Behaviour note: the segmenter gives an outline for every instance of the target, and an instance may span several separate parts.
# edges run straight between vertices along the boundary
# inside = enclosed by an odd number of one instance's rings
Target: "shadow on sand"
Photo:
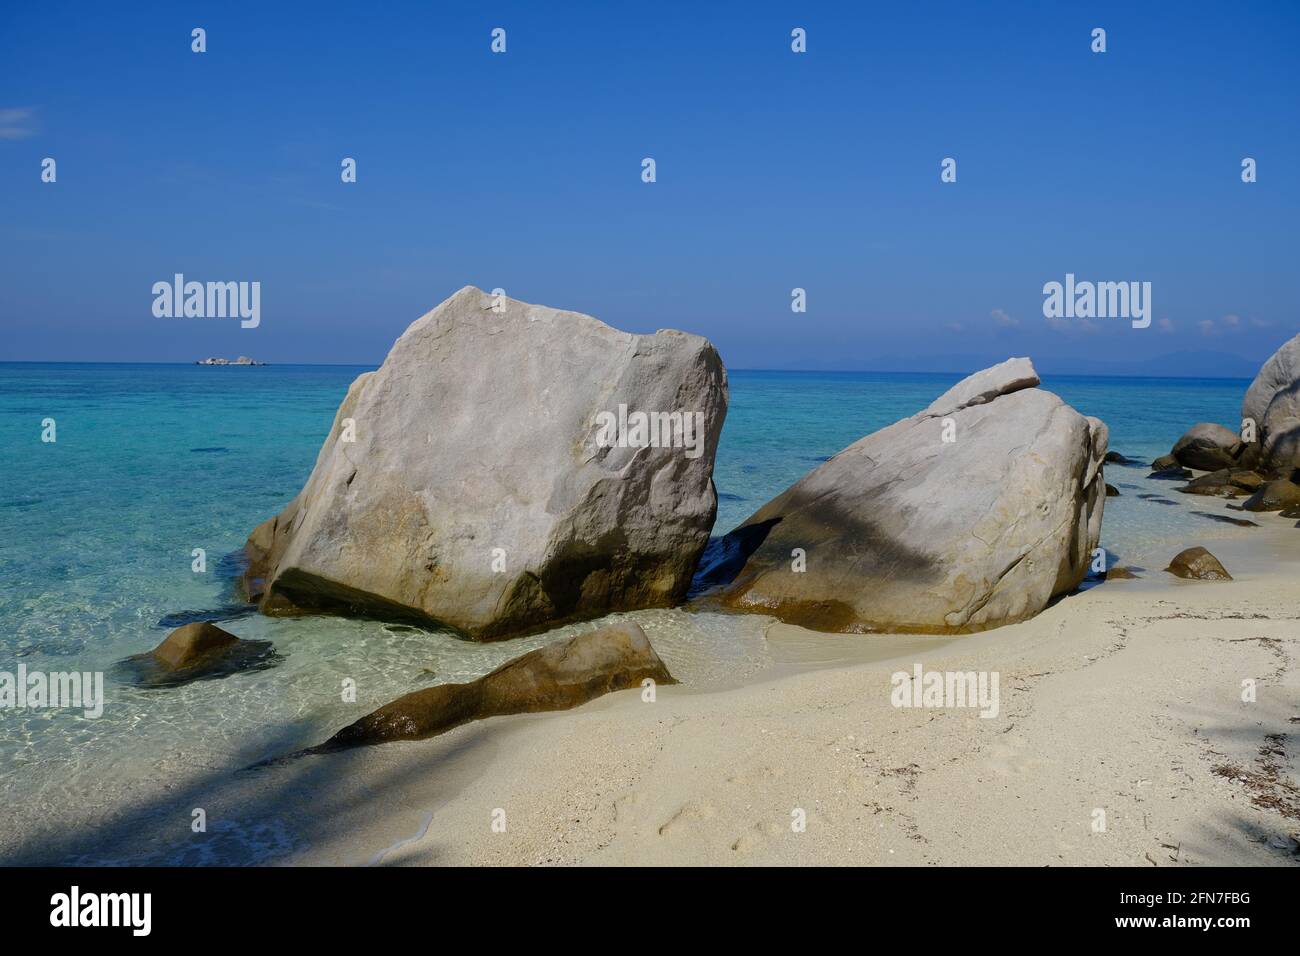
[[[27,830],[0,866],[126,865],[162,866],[288,864],[310,851],[312,861],[343,865],[386,864],[408,855],[415,836],[429,830],[438,840],[436,827],[430,830],[430,814],[457,794],[472,776],[472,767],[495,750],[491,726],[469,726],[440,739],[353,750],[326,756],[310,756],[253,770],[239,769],[302,744],[302,729],[287,725],[274,737],[227,755],[220,764],[188,775],[169,790],[161,779],[146,789],[149,796],[128,802],[103,817],[65,813]],[[420,850],[422,862],[437,862],[437,850],[425,834]],[[195,809],[204,810],[207,832],[192,832]],[[374,833],[374,845],[365,845],[364,831]]]

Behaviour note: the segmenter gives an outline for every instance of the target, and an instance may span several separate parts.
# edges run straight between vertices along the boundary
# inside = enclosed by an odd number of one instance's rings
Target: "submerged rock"
[[[1181,578],[1204,580],[1232,580],[1231,576],[1217,559],[1207,549],[1198,546],[1184,550],[1174,557],[1166,570]]]
[[[1242,418],[1255,422],[1261,444],[1261,466],[1270,473],[1281,476],[1300,466],[1300,333],[1281,346],[1265,363],[1247,391],[1242,408]]]
[[[409,326],[377,371],[360,376],[349,389],[306,486],[281,514],[252,531],[246,589],[268,615],[321,610],[441,623],[477,640],[497,639],[620,610],[670,606],[683,599],[713,523],[717,502],[711,475],[727,402],[726,373],[712,344],[700,337],[670,330],[639,336],[618,331],[591,317],[492,296],[467,286]]]
[[[729,608],[771,614],[785,621],[825,631],[969,631],[1022,620],[1040,612],[1053,596],[1075,589],[1084,578],[1099,537],[1105,491],[1101,466],[1107,443],[1107,426],[1079,414],[1055,395],[1041,389],[1029,359],[1013,359],[964,379],[923,411],[857,441],[760,509],[719,544],[708,582],[721,588],[708,596]]]
[[[1193,473],[1188,469],[1177,466],[1173,466],[1154,471],[1148,475],[1149,479],[1176,481],[1186,481],[1193,478]]]
[[[532,651],[505,664],[478,680],[462,684],[444,684],[409,693],[351,724],[308,753],[324,753],[359,746],[402,740],[415,740],[437,735],[467,722],[492,716],[568,709],[610,692],[639,686],[648,679],[658,684],[676,684],[638,624],[623,623],[588,632]]]
[[[276,659],[271,642],[243,640],[211,623],[205,621],[187,624],[174,630],[152,651],[130,657],[118,663],[119,676],[131,683],[156,687],[177,685],[200,679],[224,677],[239,671],[270,666]]]
[[[1103,576],[1105,580],[1118,579],[1136,579],[1141,577],[1131,569],[1125,566],[1117,566],[1107,571]]]

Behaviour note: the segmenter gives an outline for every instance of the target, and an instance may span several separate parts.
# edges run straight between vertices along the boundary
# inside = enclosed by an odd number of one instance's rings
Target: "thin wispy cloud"
[[[1244,331],[1248,328],[1253,329],[1266,329],[1271,327],[1273,323],[1269,321],[1256,318],[1244,319],[1236,314],[1228,314],[1217,320],[1207,319],[1201,320],[1198,324],[1201,334],[1207,337],[1215,337],[1221,335]]]
[[[0,108],[0,140],[22,140],[35,135],[34,110],[30,108]]]
[[[990,314],[999,327],[1018,327],[1020,324],[1019,320],[1012,317],[1005,311],[999,308],[994,308]]]
[[[1076,318],[1072,320],[1058,316],[1047,316],[1045,320],[1048,327],[1053,331],[1065,334],[1093,334],[1102,331],[1103,325],[1086,318]]]

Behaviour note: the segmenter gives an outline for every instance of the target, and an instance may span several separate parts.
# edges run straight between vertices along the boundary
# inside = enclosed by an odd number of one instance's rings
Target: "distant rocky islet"
[[[268,363],[255,360],[246,356],[241,356],[233,360],[217,357],[210,357],[194,361],[194,365],[213,366],[266,366]]]

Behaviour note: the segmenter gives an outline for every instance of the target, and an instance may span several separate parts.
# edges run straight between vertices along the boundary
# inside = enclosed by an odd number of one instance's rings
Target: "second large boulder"
[[[923,411],[857,441],[760,509],[721,542],[702,578],[727,607],[776,615],[784,621],[826,631],[968,631],[1019,621],[1040,612],[1054,596],[1075,588],[1085,576],[1099,539],[1105,495],[1102,465],[1107,449],[1107,429],[1101,421],[1081,415],[1055,395],[1038,387],[1039,379],[1028,359],[1013,359],[964,379]]]

